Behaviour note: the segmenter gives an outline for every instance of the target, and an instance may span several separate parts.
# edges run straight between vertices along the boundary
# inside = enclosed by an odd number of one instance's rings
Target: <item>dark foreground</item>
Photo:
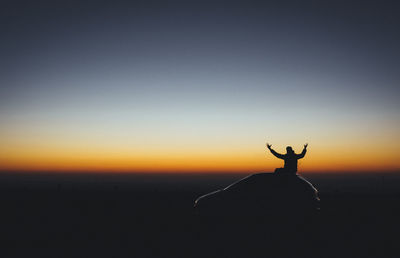
[[[220,177],[182,176],[88,176],[2,176],[0,193],[1,211],[2,257],[398,257],[397,247],[399,238],[400,195],[393,180],[386,184],[384,180],[391,180],[378,176],[372,176],[362,184],[357,178],[345,178],[340,181],[327,177],[307,177],[320,191],[322,209],[319,216],[311,220],[299,220],[294,213],[290,219],[268,218],[255,216],[251,219],[234,217],[228,218],[200,218],[195,215],[192,208],[194,199],[200,195],[227,185],[241,176]]]

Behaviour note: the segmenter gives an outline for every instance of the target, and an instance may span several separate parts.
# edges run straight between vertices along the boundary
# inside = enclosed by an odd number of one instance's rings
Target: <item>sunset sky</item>
[[[277,152],[284,152],[288,144],[300,153],[304,143],[309,143],[309,151],[299,165],[299,170],[306,172],[345,171],[400,171],[400,39],[398,6],[380,1],[354,1],[350,4],[338,1],[278,1],[274,4],[266,4],[261,1],[145,1],[141,2],[101,1],[74,2],[68,1],[34,1],[18,2],[11,1],[2,5],[0,19],[0,171],[109,171],[144,172],[209,172],[216,171],[247,172],[270,171],[284,164],[266,150],[265,143],[269,142]]]

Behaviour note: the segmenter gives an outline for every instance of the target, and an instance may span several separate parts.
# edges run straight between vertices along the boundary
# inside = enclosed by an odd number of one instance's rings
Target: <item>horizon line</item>
[[[112,174],[119,175],[123,174],[142,175],[176,175],[205,174],[209,175],[238,174],[247,174],[268,173],[272,173],[275,171],[269,171],[261,170],[257,171],[241,170],[140,170],[114,170],[110,169],[104,170],[87,170],[83,169],[63,170],[58,169],[50,170],[31,170],[9,169],[0,169],[0,174],[39,174],[72,174]],[[352,174],[393,174],[400,173],[400,169],[372,170],[358,170],[354,169],[352,170],[314,170],[298,171],[297,174]]]

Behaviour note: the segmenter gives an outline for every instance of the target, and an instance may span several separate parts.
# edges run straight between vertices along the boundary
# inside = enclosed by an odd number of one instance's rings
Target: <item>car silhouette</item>
[[[319,201],[318,192],[312,184],[300,176],[296,175],[271,173],[258,173],[246,177],[224,188],[199,197],[195,202],[194,208],[197,214],[216,216],[220,215],[227,216],[245,215],[270,216],[292,216],[316,214],[319,210]]]

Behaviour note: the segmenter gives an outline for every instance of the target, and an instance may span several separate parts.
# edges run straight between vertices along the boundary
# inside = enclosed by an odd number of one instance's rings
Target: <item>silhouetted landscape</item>
[[[294,213],[284,219],[253,215],[252,219],[233,216],[203,218],[195,214],[193,208],[194,200],[199,196],[226,186],[249,174],[56,174],[2,173],[1,178],[1,224],[3,257],[228,257],[396,257],[397,234],[399,227],[398,218],[400,214],[400,176],[396,174],[342,174],[306,174],[302,176],[311,182],[319,191],[322,206],[319,215],[310,219],[299,219]]]

